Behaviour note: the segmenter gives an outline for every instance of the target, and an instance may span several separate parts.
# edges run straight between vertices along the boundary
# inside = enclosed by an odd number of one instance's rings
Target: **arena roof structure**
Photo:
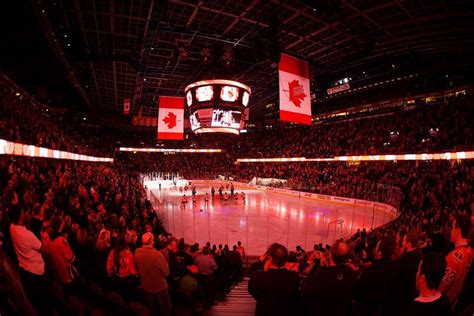
[[[376,61],[388,63],[408,55],[415,56],[417,61],[434,55],[448,63],[472,63],[470,56],[474,53],[474,12],[467,9],[468,1],[449,0],[319,0],[315,1],[303,0],[288,1],[280,0],[165,0],[105,1],[83,0],[33,0],[35,12],[56,56],[69,72],[68,79],[90,107],[96,109],[122,111],[124,98],[132,99],[132,114],[142,110],[145,115],[157,115],[157,98],[161,95],[184,95],[184,88],[194,81],[217,78],[240,81],[252,88],[251,117],[255,118],[265,109],[265,105],[278,99],[277,59],[280,51],[308,60],[313,78],[335,74]],[[318,80],[314,80],[312,89],[317,99]],[[226,52],[231,56],[230,60],[221,60]]]

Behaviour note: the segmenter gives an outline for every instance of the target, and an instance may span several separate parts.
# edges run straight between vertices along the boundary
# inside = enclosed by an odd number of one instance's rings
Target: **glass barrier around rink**
[[[240,215],[224,214],[214,211],[212,204],[206,209],[202,211],[183,208],[176,204],[161,200],[149,190],[149,197],[166,229],[178,238],[183,237],[189,243],[198,243],[202,246],[206,243],[227,245],[231,247],[241,241],[248,255],[260,255],[264,253],[270,244],[277,242],[283,244],[293,251],[298,245],[306,249],[312,249],[314,244],[330,244],[340,238],[349,238],[359,229],[371,230],[384,225],[395,219],[396,215],[376,205],[361,205],[357,204],[348,205],[336,204],[332,207],[319,207],[316,201],[314,209],[310,211],[284,210],[275,209],[271,215],[264,216],[254,215]],[[356,188],[351,188],[356,194],[352,198],[362,199],[391,205],[399,209],[401,197],[401,192],[399,188],[375,184],[367,185]],[[324,187],[323,194],[328,194],[329,187]],[[297,199],[299,197],[288,197]]]

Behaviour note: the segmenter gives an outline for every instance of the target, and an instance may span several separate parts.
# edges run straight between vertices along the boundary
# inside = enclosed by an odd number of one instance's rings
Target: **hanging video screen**
[[[212,79],[214,80],[201,81],[188,85],[185,89],[186,104],[189,106],[189,119],[191,130],[195,133],[215,133],[213,132],[239,134],[244,125],[244,120],[249,117],[243,114],[245,110],[248,106],[251,89],[247,86],[239,82],[228,80]]]
[[[242,114],[240,111],[225,110],[219,109],[214,109],[213,112],[211,126],[214,127],[224,127],[240,129],[240,122]]]

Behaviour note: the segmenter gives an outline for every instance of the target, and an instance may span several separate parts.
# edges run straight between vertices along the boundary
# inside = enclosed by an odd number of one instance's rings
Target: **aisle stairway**
[[[231,291],[226,297],[225,300],[212,307],[207,316],[249,316],[254,315],[255,311],[256,302],[253,297],[249,294],[247,290],[248,282],[249,278],[245,277],[242,282],[241,282],[235,287]]]

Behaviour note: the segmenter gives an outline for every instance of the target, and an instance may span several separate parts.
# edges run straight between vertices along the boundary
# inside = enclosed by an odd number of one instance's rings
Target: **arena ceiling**
[[[277,67],[275,63],[278,49],[310,61],[312,75],[341,71],[372,61],[410,54],[424,55],[462,52],[465,57],[474,54],[474,13],[468,6],[469,1],[429,0],[260,0],[162,0],[33,0],[36,14],[56,56],[67,69],[69,79],[91,109],[122,111],[124,98],[132,99],[132,112],[137,113],[142,105],[143,114],[156,115],[158,95],[184,95],[184,86],[200,79],[223,78],[241,81],[252,88],[251,113],[259,113],[267,103],[276,101],[278,97]],[[234,60],[228,68],[220,58],[225,50],[233,51]],[[213,52],[208,63],[203,62],[201,56],[203,49]]]

